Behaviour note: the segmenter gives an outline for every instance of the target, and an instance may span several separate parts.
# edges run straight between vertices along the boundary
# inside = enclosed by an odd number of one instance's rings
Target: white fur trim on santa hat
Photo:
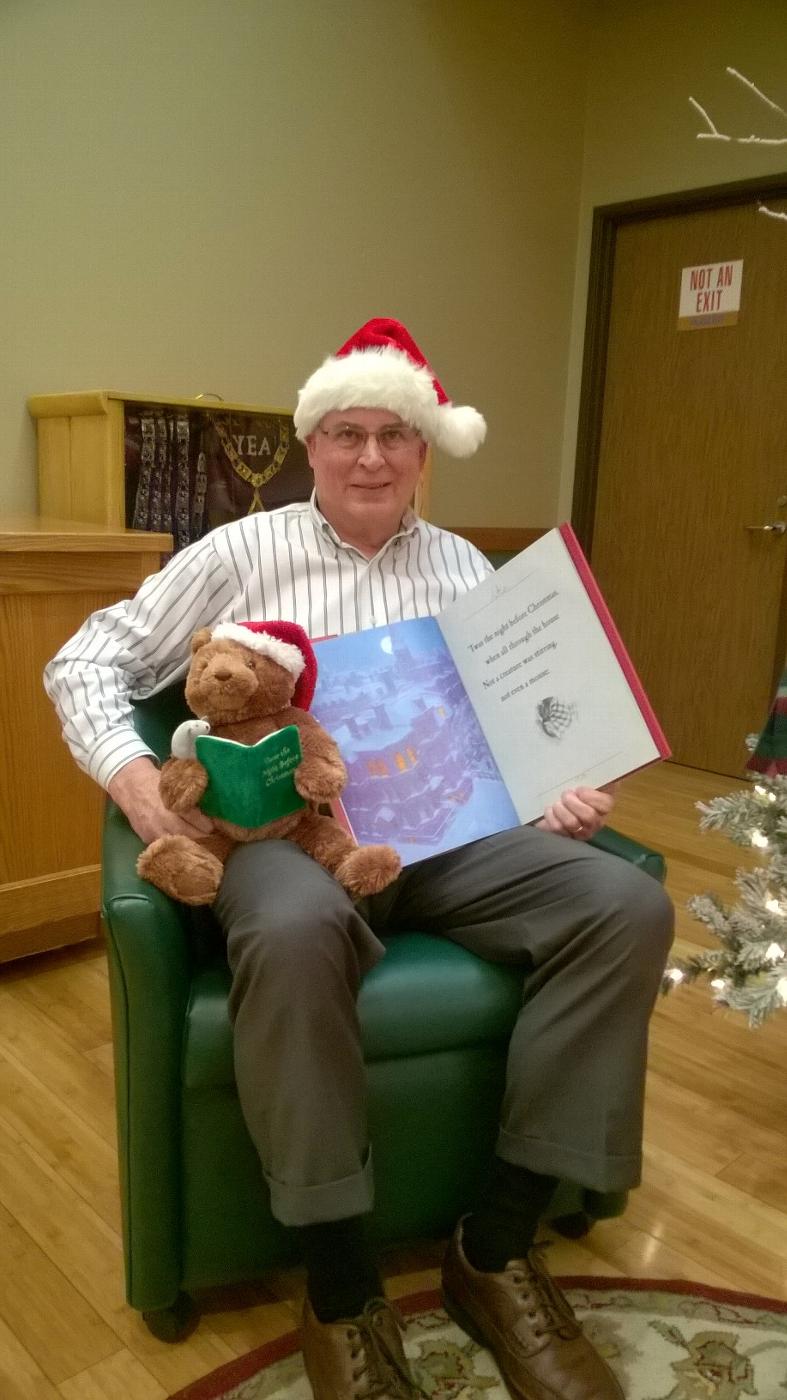
[[[294,420],[297,437],[303,441],[316,428],[326,413],[354,408],[386,408],[420,431],[424,438],[456,456],[470,456],[484,440],[487,428],[483,418],[474,408],[453,406],[450,402],[439,405],[431,372],[425,367],[416,365],[406,354],[392,347],[382,346],[327,358],[319,369],[313,373],[300,390]]]
[[[228,639],[266,655],[292,674],[295,679],[299,678],[306,664],[303,654],[297,646],[284,642],[268,633],[253,630],[241,624],[227,622],[216,625],[211,634],[213,640]]]
[[[457,457],[469,457],[480,447],[486,438],[487,428],[486,421],[474,407],[457,405],[449,402],[439,406],[437,413],[437,427],[434,440],[438,446],[450,455]]]

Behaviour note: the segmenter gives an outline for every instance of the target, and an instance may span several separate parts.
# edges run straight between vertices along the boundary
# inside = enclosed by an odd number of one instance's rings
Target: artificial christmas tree
[[[746,767],[751,775],[751,786],[697,805],[701,813],[700,830],[720,830],[735,843],[755,851],[759,863],[752,869],[738,869],[734,881],[740,897],[736,905],[728,906],[712,893],[691,898],[688,908],[718,938],[720,947],[670,962],[662,984],[665,992],[682,982],[708,978],[716,1002],[745,1014],[751,1026],[759,1026],[771,1013],[787,1005],[787,670],[783,675],[763,733],[750,739],[751,756]]]

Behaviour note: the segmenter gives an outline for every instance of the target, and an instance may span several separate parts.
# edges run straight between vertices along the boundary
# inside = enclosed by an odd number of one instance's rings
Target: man
[[[528,967],[524,1005],[512,1038],[498,1149],[483,1197],[454,1233],[444,1264],[445,1305],[467,1330],[493,1350],[510,1388],[521,1400],[611,1400],[622,1391],[581,1332],[532,1247],[537,1223],[561,1175],[600,1191],[627,1189],[639,1180],[642,1101],[648,1021],[671,939],[671,908],[657,881],[586,844],[612,810],[612,794],[585,788],[565,793],[535,826],[513,830],[409,867],[388,890],[356,907],[333,879],[290,842],[253,843],[237,850],[229,861],[214,910],[227,938],[238,1092],[268,1182],[274,1216],[298,1231],[307,1272],[303,1341],[305,1365],[317,1400],[347,1400],[362,1393],[412,1398],[416,1393],[363,1225],[372,1204],[372,1170],[365,1120],[365,1081],[356,1010],[360,978],[385,952],[377,934],[415,926],[430,929],[488,958]],[[131,601],[95,614],[47,667],[46,682],[75,757],[109,791],[145,843],[166,832],[205,833],[211,824],[198,810],[180,818],[161,807],[155,763],[131,725],[131,701],[161,689],[186,670],[191,633],[224,620],[287,618],[318,636],[436,612],[491,571],[487,561],[466,542],[424,523],[409,509],[430,440],[455,455],[470,455],[486,435],[479,413],[453,405],[405,328],[393,320],[370,321],[311,376],[299,393],[294,425],[306,445],[316,487],[311,501],[225,525],[174,557]]]

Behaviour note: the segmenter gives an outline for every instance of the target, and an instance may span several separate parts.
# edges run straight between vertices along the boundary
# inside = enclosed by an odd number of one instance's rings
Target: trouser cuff
[[[307,1186],[291,1186],[265,1176],[269,1187],[272,1213],[279,1222],[288,1226],[300,1226],[342,1219],[367,1213],[372,1209],[374,1196],[372,1161],[370,1152],[362,1169],[354,1174],[336,1181]]]
[[[639,1185],[641,1178],[641,1154],[610,1156],[584,1152],[562,1144],[512,1134],[501,1128],[498,1135],[497,1154],[505,1160],[539,1174],[554,1176],[602,1193],[626,1191]]]

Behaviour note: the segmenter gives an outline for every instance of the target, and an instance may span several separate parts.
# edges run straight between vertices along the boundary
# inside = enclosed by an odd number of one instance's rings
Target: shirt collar
[[[313,490],[309,502],[309,510],[312,521],[316,529],[336,545],[345,549],[353,548],[344,541],[320,510],[316,498],[316,490]],[[391,537],[378,553],[382,553],[392,542],[405,536],[412,534],[417,528],[420,519],[409,506],[405,511],[399,528]]]

